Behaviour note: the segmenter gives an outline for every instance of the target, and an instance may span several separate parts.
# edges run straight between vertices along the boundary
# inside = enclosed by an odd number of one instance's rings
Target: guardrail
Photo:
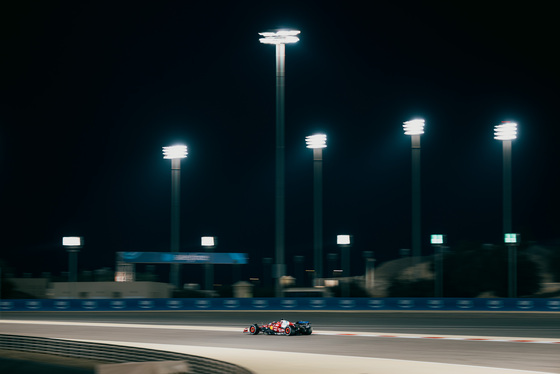
[[[198,356],[164,351],[107,344],[83,342],[48,338],[0,334],[0,349],[13,350],[85,359],[106,363],[146,362],[159,361],[183,361],[187,362],[189,369],[188,373],[203,374],[251,374],[252,372],[242,367],[230,363]]]
[[[98,311],[173,310],[187,311],[192,310],[237,310],[241,311],[250,310],[424,310],[503,311],[539,311],[560,312],[560,299],[516,298],[393,298],[221,298],[145,299],[45,299],[23,300],[6,300],[0,301],[0,311]]]

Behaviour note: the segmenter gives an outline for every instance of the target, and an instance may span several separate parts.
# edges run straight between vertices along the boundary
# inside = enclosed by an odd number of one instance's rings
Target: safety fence
[[[0,349],[55,355],[59,356],[92,360],[101,364],[114,363],[169,361],[182,361],[187,363],[189,373],[204,374],[251,374],[252,372],[242,367],[229,363],[198,356],[165,351],[106,344],[74,341],[68,340],[26,336],[0,334]]]
[[[331,310],[335,311],[348,310],[416,310],[435,311],[439,310],[454,311],[543,311],[556,312],[560,311],[560,299],[518,298],[221,298],[143,299],[61,299],[5,300],[0,301],[0,311],[91,311],[180,310],[186,311],[199,310],[313,310]]]

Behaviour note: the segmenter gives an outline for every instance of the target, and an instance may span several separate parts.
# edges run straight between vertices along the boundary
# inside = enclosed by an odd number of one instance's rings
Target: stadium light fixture
[[[62,240],[62,245],[65,247],[82,247],[84,242],[83,237],[77,236],[72,236],[70,237],[63,237]]]
[[[352,236],[350,235],[337,235],[337,245],[342,246],[347,246],[352,244]]]
[[[513,140],[517,138],[517,123],[508,121],[503,121],[500,125],[496,125],[494,129],[494,139],[499,140]]]
[[[445,244],[446,239],[445,235],[441,234],[433,234],[431,235],[431,239],[430,241],[432,245],[440,245]]]
[[[326,148],[326,140],[327,138],[325,134],[318,134],[314,135],[308,136],[306,138],[306,147],[309,148],[313,149]]]
[[[412,119],[414,120],[407,121],[403,123],[403,127],[405,135],[420,135],[424,133],[424,129],[425,121],[422,119]]]
[[[174,145],[176,146],[171,146],[163,147],[163,151],[164,159],[177,159],[186,158],[188,153],[187,151],[187,147],[184,145]]]
[[[504,243],[507,244],[517,244],[519,241],[519,234],[515,233],[505,233],[504,236]]]
[[[206,247],[212,247],[216,246],[217,238],[213,236],[205,236],[201,237],[201,246]]]
[[[259,41],[264,44],[285,44],[294,43],[299,41],[297,35],[301,34],[299,30],[278,30],[276,31],[262,32],[258,34],[264,38],[260,38]]]

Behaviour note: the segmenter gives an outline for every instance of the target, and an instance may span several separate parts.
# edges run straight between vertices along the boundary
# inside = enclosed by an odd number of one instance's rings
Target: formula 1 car
[[[243,332],[253,335],[257,335],[261,333],[268,335],[311,335],[312,331],[311,325],[309,321],[304,321],[292,322],[282,319],[279,321],[274,321],[268,324],[253,324],[247,328],[245,328]]]

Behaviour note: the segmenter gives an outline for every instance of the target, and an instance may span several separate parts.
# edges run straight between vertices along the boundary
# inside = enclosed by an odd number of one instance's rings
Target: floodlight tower
[[[504,240],[508,249],[508,297],[516,297],[517,289],[517,234],[512,234],[512,169],[512,140],[516,139],[517,135],[517,124],[513,122],[503,121],[500,125],[496,125],[494,129],[494,139],[502,141],[503,149],[503,230]]]
[[[414,119],[403,123],[403,127],[405,135],[411,135],[412,165],[412,255],[415,259],[415,266],[419,265],[421,253],[421,211],[420,192],[421,188],[420,181],[420,153],[421,149],[420,140],[420,135],[424,133],[424,129],[425,121],[422,119]],[[419,269],[416,269],[418,277]]]
[[[180,163],[181,159],[186,158],[188,153],[186,145],[177,145],[173,146],[163,147],[163,151],[164,159],[171,159],[171,182],[172,186],[171,197],[171,244],[170,246],[171,252],[179,252],[180,240],[179,234],[180,210]],[[175,288],[179,288],[179,264],[171,264],[170,273],[170,282]]]
[[[214,278],[214,267],[212,263],[208,263],[204,265],[205,271],[205,291],[209,291],[213,290]],[[217,245],[217,237],[211,236],[201,236],[201,246],[205,248],[207,252],[213,252]]]
[[[344,234],[345,235],[337,235],[337,245],[341,248],[342,256],[342,263],[343,275],[346,279],[342,285],[341,293],[342,297],[350,297],[350,284],[351,280],[350,275],[350,263],[349,250],[353,243],[353,236]]]
[[[431,243],[434,248],[435,252],[434,258],[435,282],[434,295],[437,299],[443,297],[443,255],[445,248],[444,246],[446,242],[446,235],[442,234],[431,234]]]
[[[64,248],[65,248],[69,255],[69,263],[68,282],[77,282],[78,279],[77,274],[77,257],[78,253],[84,244],[84,239],[80,236],[68,236],[62,238],[62,244]]]
[[[315,135],[307,136],[306,139],[307,148],[313,149],[314,180],[313,184],[314,188],[314,254],[315,286],[319,286],[318,281],[319,283],[323,276],[323,238],[322,205],[322,152],[323,148],[326,148],[326,140],[327,138],[325,134],[317,134]]]
[[[498,125],[496,125],[494,131],[494,139],[501,140],[503,147],[503,234],[510,233],[512,232],[512,195],[511,178],[512,170],[511,172],[512,156],[512,140],[516,139],[517,135],[517,124],[513,122],[505,121]]]
[[[267,32],[258,33],[263,37],[258,40],[264,44],[271,44],[276,46],[276,187],[275,210],[276,214],[275,231],[275,258],[274,275],[276,278],[275,293],[278,298],[281,292],[280,278],[285,275],[285,256],[284,252],[285,214],[285,156],[284,121],[285,123],[284,108],[285,72],[285,44],[290,44],[299,41],[297,35],[301,32],[297,30],[279,30]]]

